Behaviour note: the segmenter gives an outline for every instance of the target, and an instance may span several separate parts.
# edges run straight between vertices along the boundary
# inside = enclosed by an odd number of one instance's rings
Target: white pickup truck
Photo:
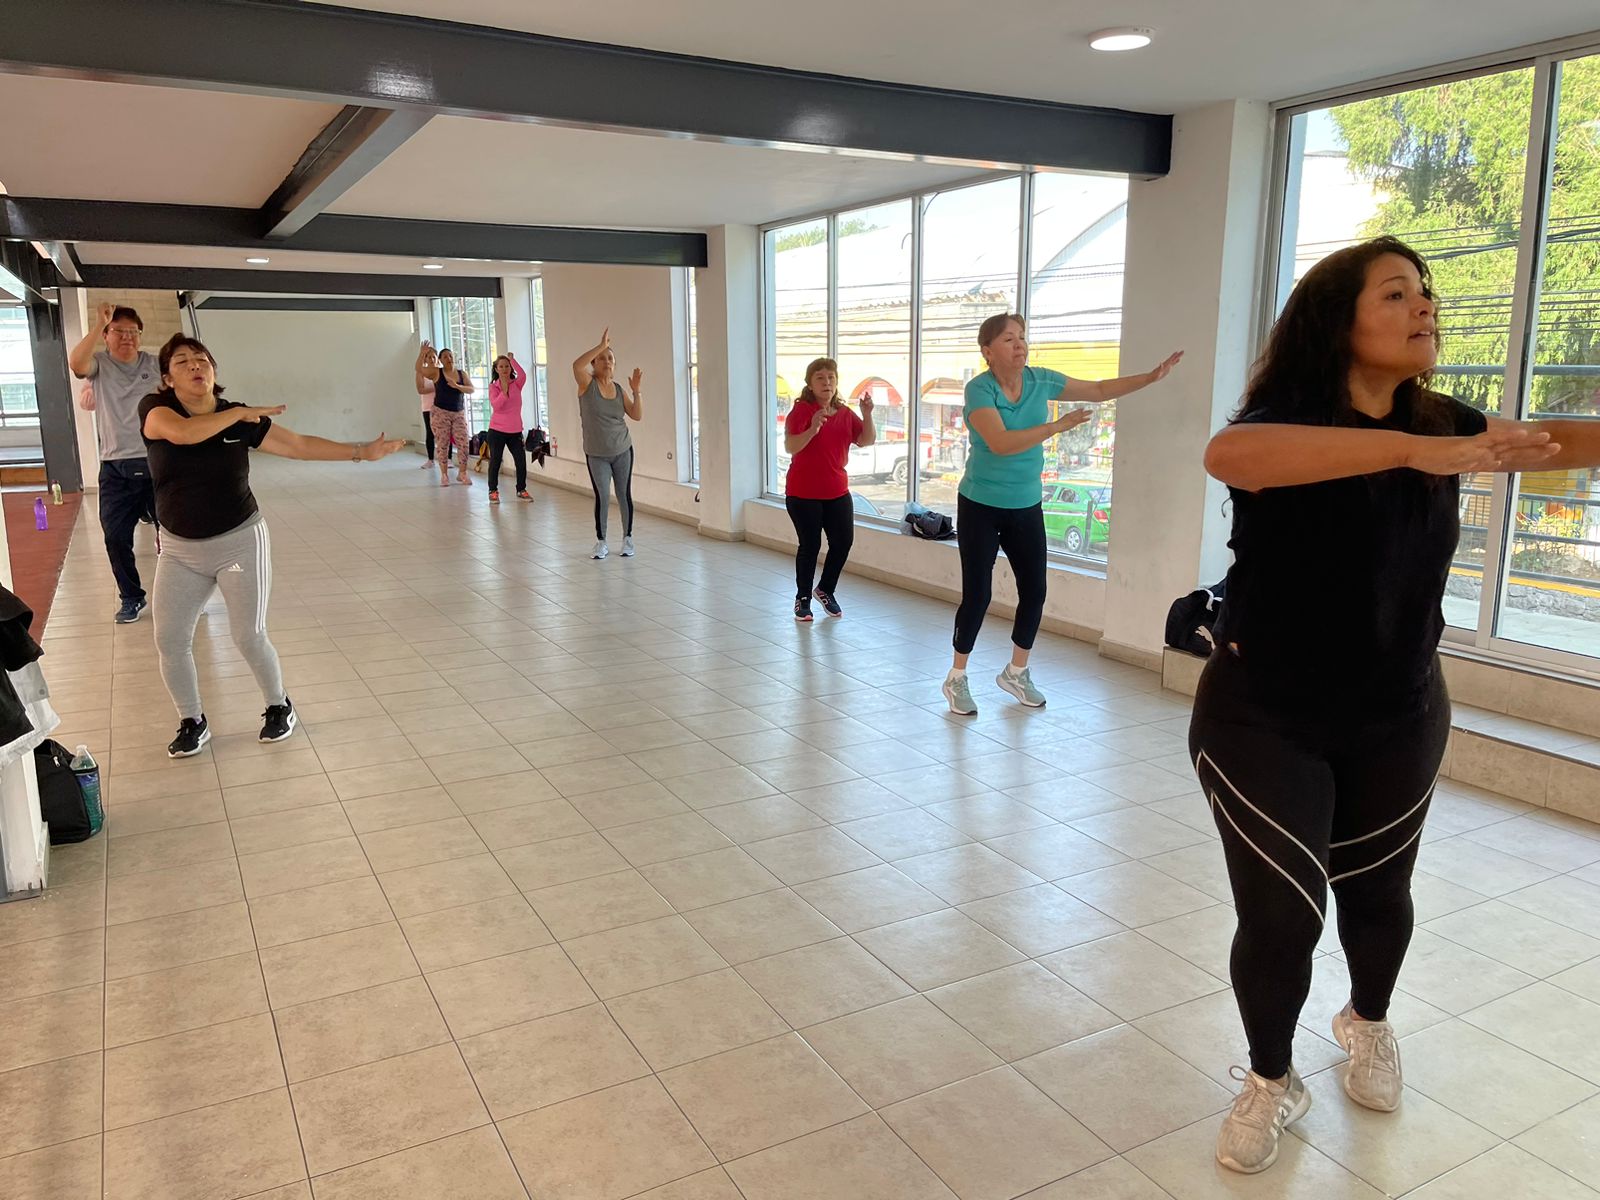
[[[851,446],[846,465],[847,476],[852,480],[891,481],[898,485],[905,485],[909,474],[909,447],[906,442],[880,440],[867,447]],[[779,470],[787,471],[791,456],[784,451],[781,434],[778,441],[776,460]],[[926,472],[931,462],[931,444],[923,444],[921,468]]]

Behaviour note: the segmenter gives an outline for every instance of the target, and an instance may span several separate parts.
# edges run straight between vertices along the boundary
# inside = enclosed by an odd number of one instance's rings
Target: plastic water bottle
[[[91,835],[98,833],[103,825],[104,816],[100,793],[100,780],[98,766],[86,744],[79,744],[69,767],[76,775],[88,816]]]
[[[44,499],[41,496],[35,499],[34,512],[36,523],[36,529],[41,531],[49,529],[48,515]]]
[[[58,506],[63,505],[63,494],[61,486],[58,481],[52,481],[51,486],[52,501],[53,505]]]

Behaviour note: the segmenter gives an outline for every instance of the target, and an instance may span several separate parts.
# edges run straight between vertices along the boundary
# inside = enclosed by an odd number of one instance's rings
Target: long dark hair
[[[1431,273],[1425,260],[1413,249],[1394,237],[1380,237],[1334,252],[1316,264],[1295,287],[1271,331],[1265,348],[1255,364],[1236,422],[1263,410],[1282,422],[1313,425],[1356,425],[1348,381],[1354,359],[1351,342],[1358,297],[1366,286],[1368,268],[1377,258],[1391,253],[1406,259],[1417,269],[1426,296],[1432,297]],[[1450,420],[1442,398],[1431,390],[1432,370],[1403,382],[1395,391],[1395,405],[1409,412],[1414,430],[1449,429]]]
[[[172,357],[181,349],[189,349],[205,356],[211,363],[215,372],[217,365],[216,359],[205,345],[197,339],[180,332],[172,336],[161,348],[158,355],[158,365],[160,377],[164,380],[167,375]],[[170,399],[175,395],[175,390],[164,382],[158,386],[158,394]],[[222,385],[214,383],[212,391],[215,396],[220,398],[224,390]]]

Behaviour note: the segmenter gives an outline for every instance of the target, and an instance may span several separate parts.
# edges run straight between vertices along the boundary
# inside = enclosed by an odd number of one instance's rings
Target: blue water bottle
[[[69,767],[76,775],[87,813],[91,836],[97,834],[103,826],[104,816],[100,793],[100,779],[97,764],[85,744],[79,744]]]

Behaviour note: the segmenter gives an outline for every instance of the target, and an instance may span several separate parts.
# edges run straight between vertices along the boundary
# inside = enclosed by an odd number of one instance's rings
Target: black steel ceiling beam
[[[288,175],[262,207],[265,239],[279,241],[292,237],[423,127],[432,115],[428,112],[414,109],[390,109],[346,105],[310,143]]]
[[[209,296],[195,306],[199,311],[354,312],[410,313],[414,311],[414,300],[407,298],[392,298],[305,296]]]
[[[105,265],[89,263],[83,266],[84,286],[94,288],[118,288],[181,291],[293,293],[311,295],[412,297],[500,297],[499,279],[477,276],[408,275],[268,270],[194,268],[133,265]]]
[[[264,94],[320,101],[691,137],[725,142],[943,161],[1099,171],[1149,177],[1165,174],[1170,166],[1172,117],[831,76],[289,0],[140,0],[135,21],[125,0],[54,0],[27,6],[26,18],[9,22],[0,45],[0,70]]]
[[[64,282],[59,271],[51,260],[43,256],[27,241],[0,241],[0,267],[20,282],[25,294],[18,299],[26,301],[56,302]]]
[[[261,213],[256,209],[0,196],[0,238],[241,248],[266,252],[286,250],[395,255],[401,257],[693,267],[707,266],[705,234],[695,233],[528,226],[322,214],[293,236],[278,242],[263,238]]]

